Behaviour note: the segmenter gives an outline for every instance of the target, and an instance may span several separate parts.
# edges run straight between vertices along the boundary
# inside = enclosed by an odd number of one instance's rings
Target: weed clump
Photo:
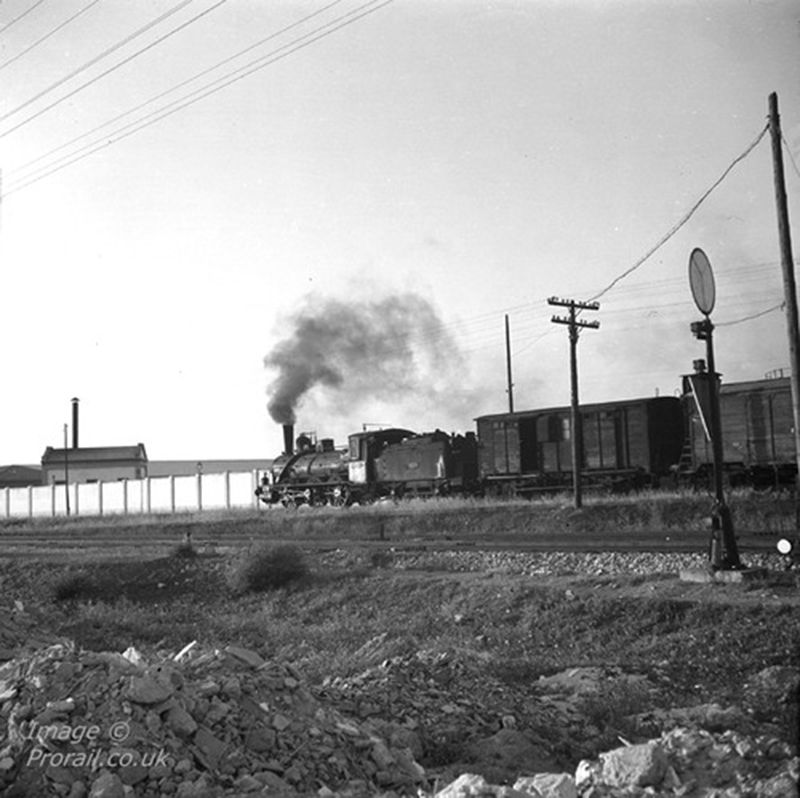
[[[81,572],[74,572],[63,575],[53,584],[52,591],[52,598],[54,602],[74,601],[91,598],[97,586],[88,574]]]
[[[303,553],[298,547],[290,545],[271,546],[263,545],[247,551],[235,561],[228,573],[228,584],[233,593],[237,595],[254,592],[262,592],[278,589],[300,581],[308,577],[310,570]]]
[[[171,553],[171,557],[178,559],[190,559],[195,558],[199,555],[197,551],[190,540],[186,540],[174,548]]]

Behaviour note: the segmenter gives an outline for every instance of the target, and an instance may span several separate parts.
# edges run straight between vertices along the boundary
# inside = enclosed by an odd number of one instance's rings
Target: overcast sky
[[[0,214],[0,336],[4,350],[0,414],[0,463],[37,463],[47,445],[60,446],[73,395],[81,399],[80,442],[84,447],[144,443],[151,459],[256,458],[280,453],[282,432],[266,406],[290,404],[298,427],[341,442],[364,423],[456,430],[474,429],[474,416],[507,409],[504,316],[510,320],[515,405],[519,409],[569,404],[567,329],[550,321],[549,296],[600,300],[599,329],[583,332],[578,349],[582,402],[674,393],[705,345],[692,338],[688,324],[701,317],[692,301],[687,274],[690,252],[703,247],[715,271],[717,365],[727,381],[754,379],[789,365],[769,134],[765,135],[682,225],[687,213],[765,130],[769,93],[779,96],[789,206],[797,252],[800,203],[800,8],[795,0],[596,1],[358,0],[101,0],[6,0],[0,6],[0,156],[4,193]],[[641,259],[678,226],[649,258]]]

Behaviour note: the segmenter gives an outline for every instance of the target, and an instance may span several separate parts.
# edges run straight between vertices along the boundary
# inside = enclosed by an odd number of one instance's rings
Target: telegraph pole
[[[582,505],[582,490],[580,474],[583,449],[582,430],[578,393],[577,346],[579,335],[579,330],[585,328],[596,329],[600,326],[598,321],[585,322],[578,319],[576,310],[599,310],[599,302],[582,302],[574,300],[568,300],[552,297],[547,300],[549,305],[569,308],[569,318],[554,316],[550,319],[553,323],[566,324],[569,328],[570,352],[571,400],[571,446],[574,496],[574,506],[579,509]]]
[[[790,377],[796,454],[798,461],[797,490],[800,496],[800,337],[798,319],[798,308],[787,200],[785,184],[777,94],[772,92],[769,96],[769,128],[771,133],[773,164],[779,240],[786,307],[786,315],[790,362]]]
[[[65,422],[63,426],[64,440],[64,464],[65,486],[65,496],[66,516],[70,515],[69,483],[68,456],[68,426]]]
[[[509,321],[508,315],[505,315],[505,331],[506,353],[507,377],[509,404],[509,412],[514,413],[513,387],[512,376],[511,351]]]

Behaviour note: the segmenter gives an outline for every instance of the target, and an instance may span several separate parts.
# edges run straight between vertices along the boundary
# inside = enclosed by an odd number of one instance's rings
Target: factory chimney
[[[76,396],[71,399],[72,405],[72,449],[79,449],[79,414],[78,412],[79,400]]]
[[[292,455],[294,450],[293,443],[294,428],[292,424],[283,424],[284,448],[284,454],[288,456]]]

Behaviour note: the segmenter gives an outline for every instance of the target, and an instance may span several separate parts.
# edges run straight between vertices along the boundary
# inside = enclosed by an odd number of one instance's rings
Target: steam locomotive
[[[256,492],[264,503],[288,506],[325,504],[343,506],[355,503],[367,503],[387,498],[477,493],[477,442],[474,434],[448,435],[440,430],[420,435],[406,429],[396,428],[363,431],[349,435],[347,448],[337,449],[331,439],[316,441],[308,434],[301,434],[293,447],[293,427],[284,424],[284,453],[273,461]]]
[[[349,435],[347,448],[336,449],[331,439],[316,441],[306,433],[293,442],[293,428],[284,426],[284,454],[275,459],[256,492],[266,504],[345,504],[370,502],[386,497],[448,495],[528,496],[572,487],[572,435],[570,407],[482,415],[476,419],[477,434],[449,435],[440,430],[420,435],[406,429],[367,430]],[[708,402],[711,376],[697,360],[695,374],[683,376],[681,396],[653,397],[583,405],[580,414],[581,480],[587,487],[623,491],[667,485],[711,485],[713,463]],[[779,378],[719,385],[725,479],[732,485],[792,487],[797,473],[789,378]]]

